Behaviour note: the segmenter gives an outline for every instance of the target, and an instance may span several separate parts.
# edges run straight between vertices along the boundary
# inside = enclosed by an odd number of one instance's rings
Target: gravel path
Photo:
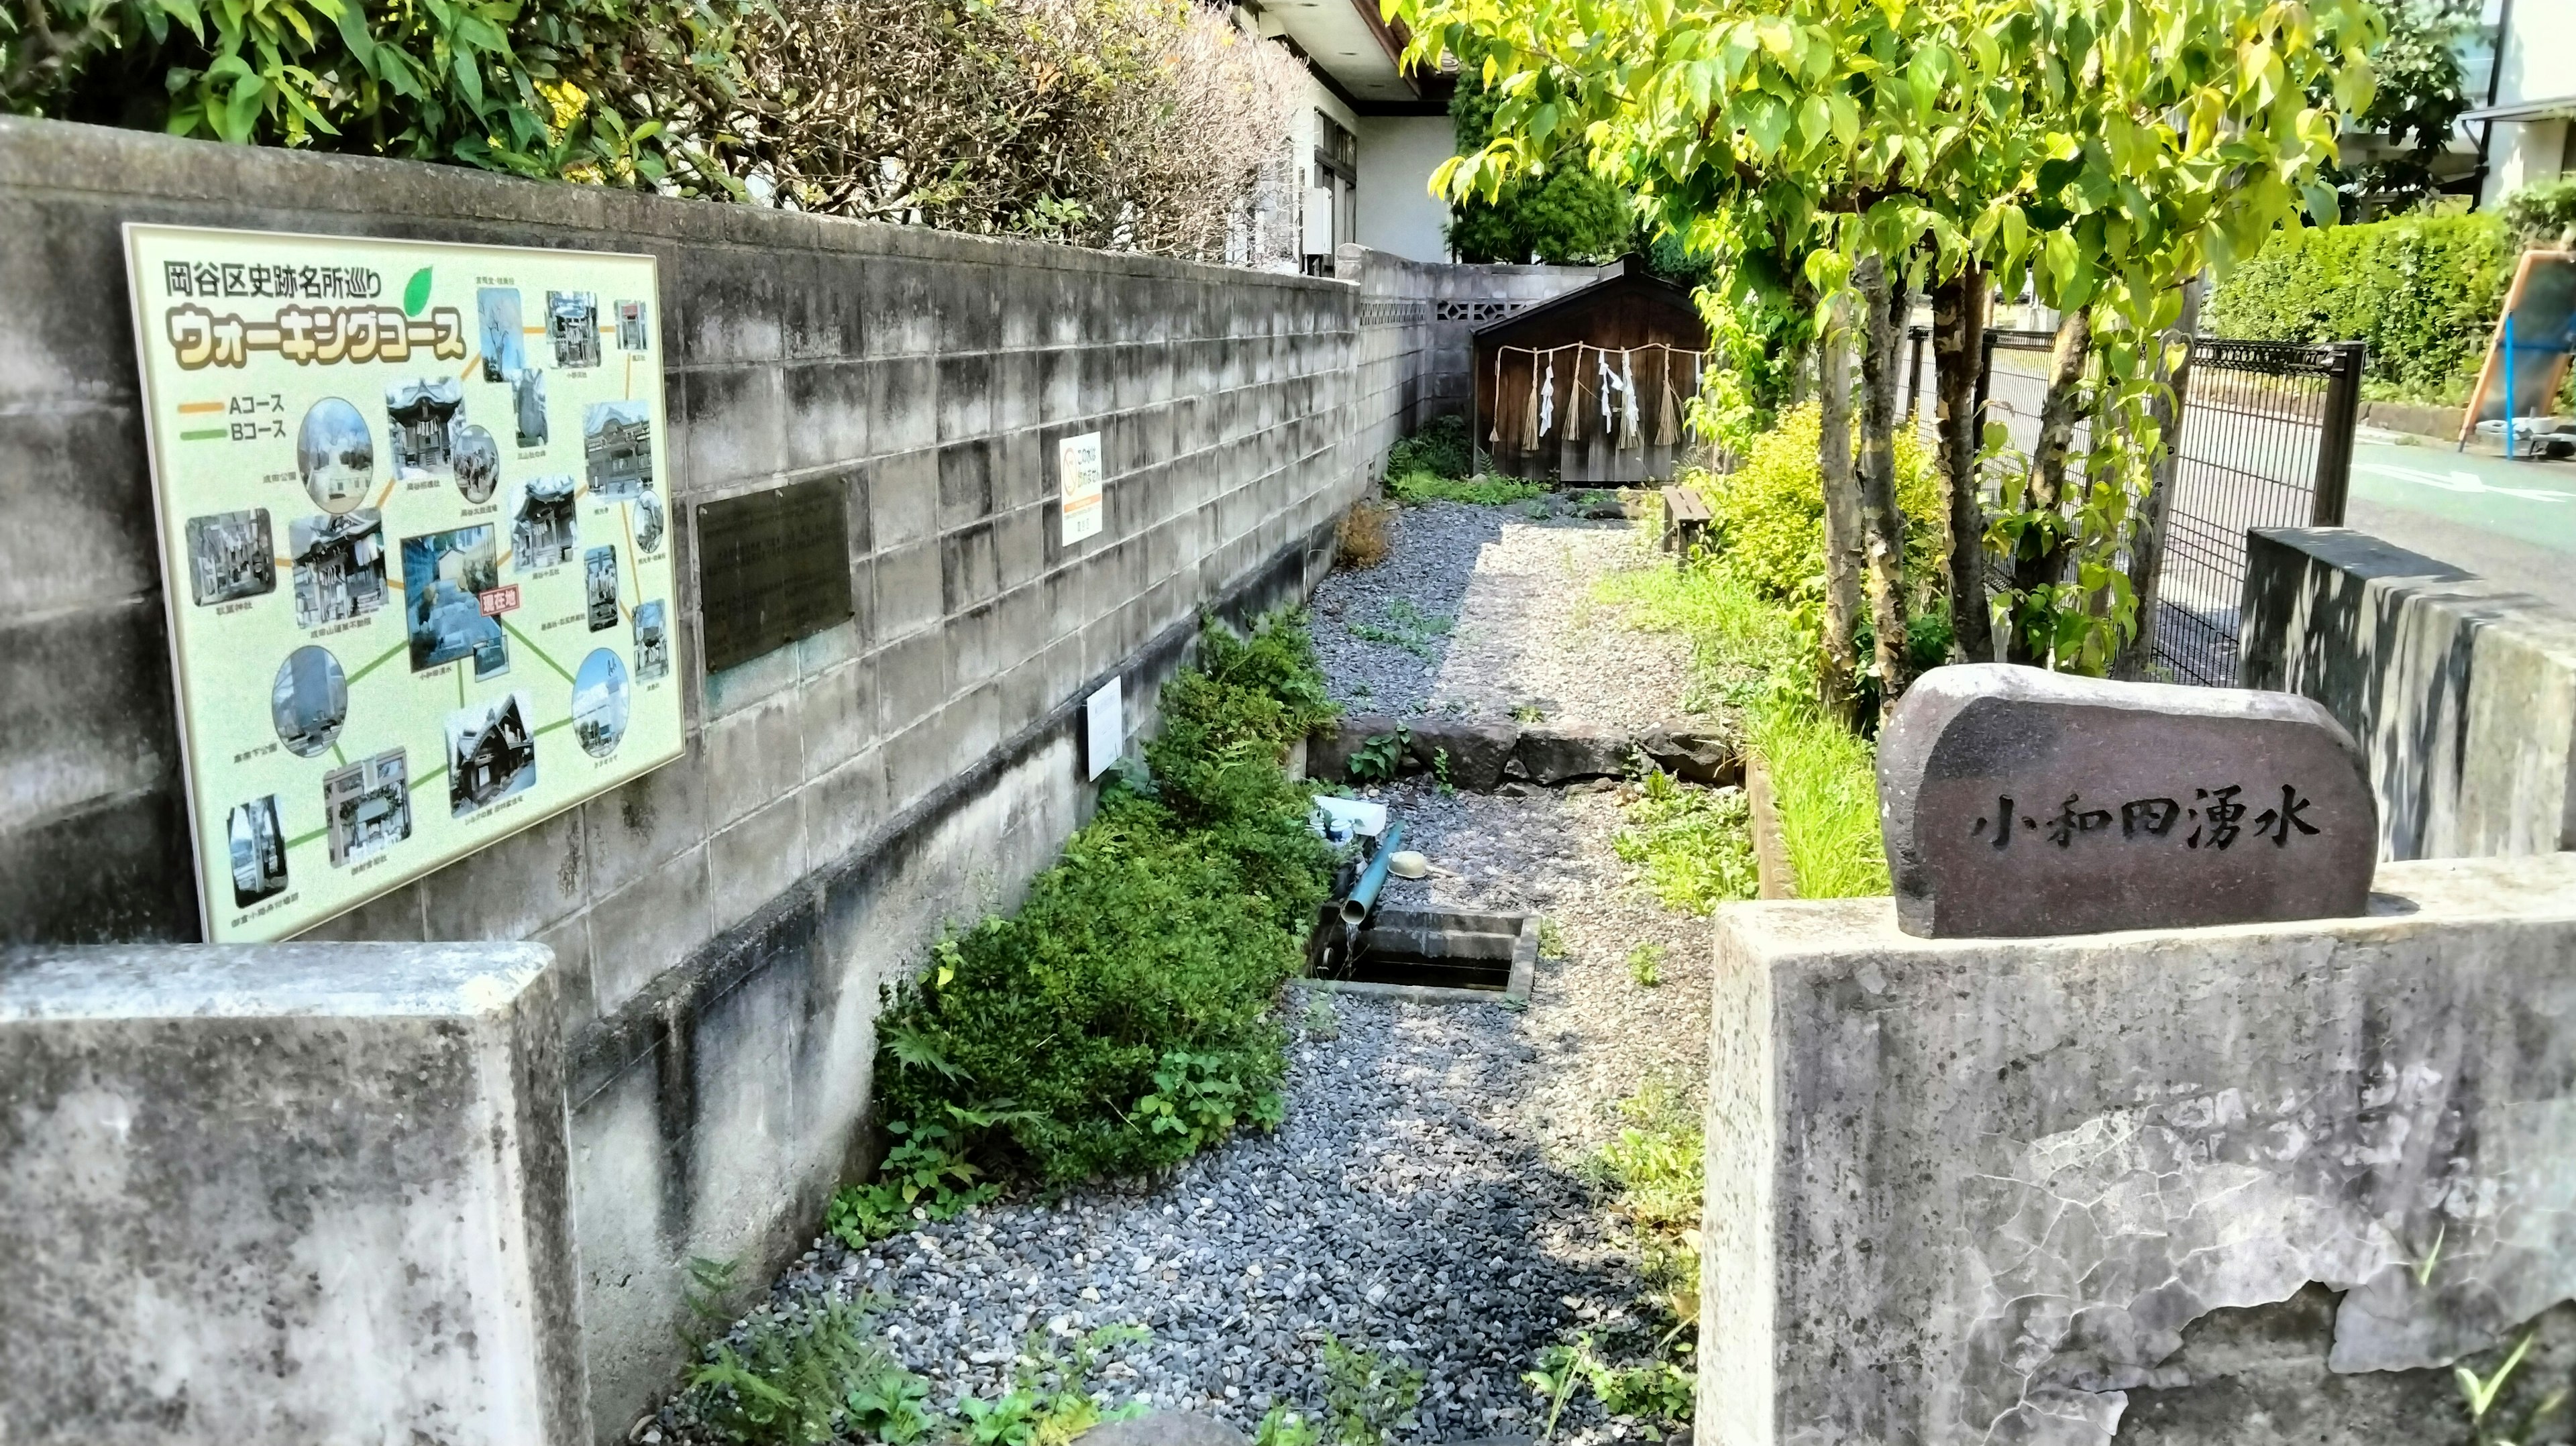
[[[1675,635],[1642,633],[1620,626],[1614,611],[1592,601],[1593,581],[1608,572],[1655,562],[1632,524],[1532,517],[1544,504],[1506,509],[1437,503],[1398,509],[1391,555],[1374,569],[1336,571],[1319,586],[1314,599],[1316,644],[1337,700],[1353,711],[1415,715],[1437,711],[1474,718],[1499,718],[1536,701],[1547,720],[1635,726],[1680,718],[1688,645]]]
[[[1274,1399],[1312,1413],[1322,1406],[1324,1336],[1378,1349],[1427,1373],[1420,1418],[1397,1439],[1428,1444],[1535,1431],[1544,1413],[1520,1379],[1540,1349],[1583,1327],[1646,1327],[1652,1317],[1622,1227],[1584,1185],[1581,1162],[1617,1129],[1614,1102],[1657,1079],[1695,1105],[1705,1088],[1706,921],[1669,913],[1637,895],[1611,849],[1618,799],[1612,791],[1442,796],[1424,779],[1383,791],[1443,875],[1390,885],[1389,901],[1540,909],[1559,925],[1567,957],[1544,959],[1526,1011],[1483,1002],[1431,1006],[1358,995],[1292,993],[1288,1119],[1277,1135],[1240,1137],[1152,1185],[1078,1190],[1058,1201],[1013,1200],[852,1253],[823,1241],[777,1284],[775,1296],[869,1292],[886,1302],[879,1322],[903,1363],[931,1379],[934,1403],[1004,1390],[1027,1332],[1063,1337],[1105,1324],[1144,1324],[1152,1339],[1112,1352],[1102,1378],[1108,1399],[1211,1412],[1249,1430]],[[1563,621],[1570,609],[1547,591],[1584,596],[1599,568],[1618,564],[1625,537],[1596,529],[1502,521],[1500,511],[1448,504],[1408,510],[1398,555],[1372,573],[1330,578],[1320,593],[1346,608],[1406,595],[1483,620]],[[1447,660],[1499,659],[1515,679],[1548,678],[1568,716],[1626,717],[1603,691],[1638,685],[1644,662],[1550,675],[1559,640],[1514,651],[1470,634]],[[1411,685],[1381,657],[1317,632],[1338,694],[1360,680],[1429,697],[1417,659]],[[1607,1419],[1587,1395],[1569,1410],[1559,1438],[1579,1444],[1639,1438],[1642,1423]],[[1627,961],[1638,944],[1662,946],[1660,985],[1634,983]]]

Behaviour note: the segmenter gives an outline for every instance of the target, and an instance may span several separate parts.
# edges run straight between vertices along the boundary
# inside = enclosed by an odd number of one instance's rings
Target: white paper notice
[[[1122,755],[1124,745],[1123,700],[1121,680],[1114,678],[1086,700],[1086,750],[1089,778],[1097,779]]]
[[[1094,432],[1059,441],[1059,476],[1062,504],[1062,542],[1069,544],[1094,536],[1102,530],[1102,459],[1100,434]]]

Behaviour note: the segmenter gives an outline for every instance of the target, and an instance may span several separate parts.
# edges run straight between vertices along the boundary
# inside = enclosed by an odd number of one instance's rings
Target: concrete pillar
[[[1900,934],[1887,898],[1730,905],[1717,918],[1696,1436],[1701,1446],[1770,1446],[1776,1442],[1988,1443],[2268,1443],[2462,1437],[2449,1363],[2540,1327],[2528,1381],[2562,1384],[2576,1351],[2576,1065],[2576,855],[2388,864],[2365,918],[2015,940],[1926,940]]]
[[[566,1207],[567,1141],[552,955],[542,945],[485,943],[19,949],[0,954],[0,1292],[0,1349],[11,1361],[0,1397],[0,1439],[13,1443],[441,1443],[445,1446],[588,1446],[590,1433],[575,1301],[577,1272]]]

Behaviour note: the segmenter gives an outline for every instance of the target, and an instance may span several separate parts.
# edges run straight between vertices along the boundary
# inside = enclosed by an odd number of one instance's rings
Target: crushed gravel
[[[1410,716],[1436,712],[1471,718],[1500,718],[1536,702],[1547,721],[1637,726],[1680,719],[1688,645],[1675,635],[1641,633],[1620,625],[1615,609],[1593,601],[1593,582],[1606,573],[1660,562],[1633,524],[1564,518],[1539,501],[1507,508],[1435,503],[1398,509],[1389,557],[1374,568],[1331,573],[1314,595],[1314,637],[1336,700],[1354,712]]]
[[[1608,790],[1446,796],[1420,778],[1381,791],[1441,873],[1389,886],[1388,903],[1540,910],[1557,923],[1566,957],[1543,959],[1525,1011],[1490,1002],[1433,1005],[1300,987],[1291,993],[1287,1123],[1196,1157],[1163,1181],[1006,1201],[853,1253],[824,1240],[775,1285],[773,1300],[826,1291],[877,1296],[888,1346],[931,1381],[934,1403],[1004,1390],[1027,1332],[1062,1339],[1104,1324],[1144,1324],[1152,1339],[1114,1351],[1099,1379],[1109,1401],[1209,1412],[1249,1431],[1274,1400],[1311,1413],[1323,1407],[1325,1336],[1367,1345],[1423,1369],[1428,1379],[1419,1416],[1396,1439],[1427,1443],[1536,1432],[1545,1410],[1520,1379],[1539,1350],[1581,1328],[1644,1332],[1652,1318],[1624,1230],[1584,1182],[1583,1160],[1618,1129],[1615,1101],[1658,1079],[1693,1103],[1703,1097],[1708,973],[1707,921],[1668,912],[1638,894],[1611,848],[1619,798]],[[1439,504],[1406,510],[1398,553],[1378,570],[1329,578],[1317,598],[1322,618],[1401,596],[1497,630],[1560,627],[1572,610],[1549,591],[1585,597],[1599,568],[1621,564],[1622,533],[1511,520],[1505,510]],[[1464,629],[1449,664],[1502,668],[1510,678],[1547,685],[1570,716],[1629,718],[1650,660],[1553,673],[1556,643],[1519,647]],[[1420,659],[1317,628],[1336,695],[1365,707],[1432,693]],[[1641,1439],[1645,1423],[1608,1419],[1588,1396],[1569,1409],[1559,1438],[1579,1444]],[[1627,961],[1641,943],[1662,948],[1659,986],[1637,985]]]

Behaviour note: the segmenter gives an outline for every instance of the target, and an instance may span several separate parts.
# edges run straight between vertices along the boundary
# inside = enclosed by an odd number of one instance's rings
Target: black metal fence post
[[[2342,527],[2347,503],[2360,399],[2360,382],[2366,362],[2366,343],[2352,341],[2329,344],[2332,351],[2325,392],[2310,525]]]
[[[1908,385],[1904,422],[1911,427],[1918,415],[1925,348],[1930,328],[1921,326],[1909,326],[1907,331],[1909,342]]]

